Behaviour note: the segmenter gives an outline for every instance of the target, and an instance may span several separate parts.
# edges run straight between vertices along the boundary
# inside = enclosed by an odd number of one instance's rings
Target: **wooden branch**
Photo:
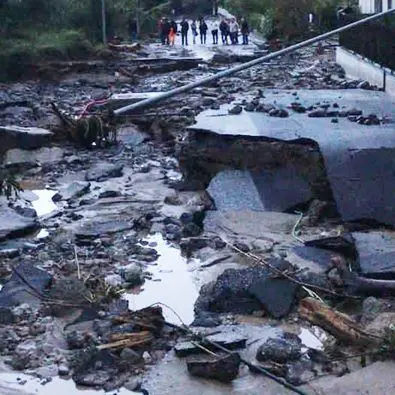
[[[140,336],[134,336],[115,341],[97,346],[97,349],[100,350],[116,348],[125,348],[129,347],[129,348],[141,345],[152,341],[155,338],[148,332],[140,332],[135,334]],[[145,333],[145,335],[140,335],[143,333]],[[133,334],[128,334],[131,335]]]
[[[379,344],[382,339],[366,331],[348,316],[344,314],[332,309],[325,304],[315,299],[309,297],[301,300],[298,311],[301,318],[305,319],[311,323],[322,328],[334,336],[341,342],[356,345],[370,345]]]
[[[347,293],[357,295],[362,295],[366,297],[371,296],[377,296],[382,297],[395,295],[395,280],[391,280],[373,279],[360,276],[355,272],[349,271],[345,261],[341,256],[332,257],[332,264],[334,268],[336,268],[340,276],[347,291]]]

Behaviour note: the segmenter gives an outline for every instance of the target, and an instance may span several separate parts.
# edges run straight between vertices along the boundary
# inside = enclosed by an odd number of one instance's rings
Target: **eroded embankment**
[[[192,131],[179,148],[178,157],[185,181],[185,188],[203,189],[208,187],[215,176],[224,171],[233,170],[249,171],[266,208],[273,209],[279,199],[285,201],[280,212],[312,200],[317,200],[327,202],[331,209],[328,215],[332,217],[337,213],[332,191],[327,176],[324,160],[317,143],[309,139],[301,139],[287,142],[263,137],[222,135],[200,131]],[[307,189],[303,194],[297,193],[299,189]],[[238,188],[236,179],[234,189]],[[306,201],[299,201],[302,197]],[[289,196],[284,199],[284,194]]]

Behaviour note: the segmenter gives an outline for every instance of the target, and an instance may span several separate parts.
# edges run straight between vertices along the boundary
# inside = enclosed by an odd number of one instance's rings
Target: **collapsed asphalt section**
[[[395,118],[395,108],[392,101],[384,92],[357,90],[337,91],[333,90],[311,91],[304,90],[294,91],[273,91],[267,90],[260,103],[267,103],[274,108],[287,110],[287,117],[280,117],[260,112],[258,107],[254,112],[243,112],[239,115],[228,114],[230,106],[223,106],[219,111],[209,110],[200,114],[197,118],[197,123],[189,128],[192,131],[213,133],[224,136],[224,141],[230,136],[237,136],[242,139],[251,136],[257,139],[270,139],[295,143],[305,140],[316,141],[323,157],[325,169],[337,208],[344,221],[368,220],[395,226],[395,214],[390,191],[394,189],[395,176],[392,170],[395,139],[392,132],[393,126],[390,120]],[[373,114],[380,119],[378,126],[375,122],[369,125],[364,118],[358,119],[362,114],[367,115]],[[271,187],[270,183],[258,188],[261,194],[267,194]],[[243,161],[261,160],[251,157],[251,152],[245,151]],[[278,201],[281,192],[270,201]],[[296,185],[298,192],[302,189]],[[296,186],[291,184],[290,190]],[[299,111],[303,106],[304,112]],[[265,178],[264,172],[260,177]],[[212,139],[209,135],[206,140]]]

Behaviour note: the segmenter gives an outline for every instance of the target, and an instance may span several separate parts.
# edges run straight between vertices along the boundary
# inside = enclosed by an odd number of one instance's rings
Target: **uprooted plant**
[[[8,200],[13,195],[17,196],[20,191],[22,191],[22,189],[19,184],[16,180],[14,175],[9,171],[3,167],[0,167],[0,196],[5,196]]]
[[[55,114],[59,117],[66,132],[67,138],[72,141],[87,148],[91,148],[94,146],[100,148],[116,143],[117,139],[116,128],[110,116],[91,115],[81,116],[79,119],[75,120],[67,116],[60,111],[54,103],[50,103]]]

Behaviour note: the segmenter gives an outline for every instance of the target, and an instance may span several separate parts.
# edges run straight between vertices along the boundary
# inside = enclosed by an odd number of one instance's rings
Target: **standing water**
[[[128,300],[130,309],[137,310],[159,302],[167,305],[177,313],[185,324],[190,324],[194,318],[194,304],[198,296],[198,291],[197,286],[193,281],[191,270],[188,267],[188,263],[187,259],[181,256],[180,250],[174,247],[165,241],[159,233],[144,239],[155,248],[160,255],[155,265],[151,266],[149,271],[152,273],[152,279],[145,281],[139,294],[128,294],[124,296]],[[175,313],[165,306],[162,306],[164,316],[166,320],[175,324],[181,324],[180,320]]]
[[[52,197],[57,193],[53,190],[42,189],[44,190],[32,190],[32,192],[37,198],[31,201],[33,207],[37,214],[37,216],[41,216],[46,215],[57,209],[56,204],[52,201]]]
[[[55,376],[51,381],[47,382],[25,374],[19,373],[0,373],[0,394],[15,395],[31,395],[35,394],[42,395],[51,395],[55,394],[60,395],[69,395],[73,394],[90,395],[127,395],[140,394],[140,393],[129,391],[124,388],[118,390],[107,392],[100,390],[78,389],[73,380],[65,380]]]

